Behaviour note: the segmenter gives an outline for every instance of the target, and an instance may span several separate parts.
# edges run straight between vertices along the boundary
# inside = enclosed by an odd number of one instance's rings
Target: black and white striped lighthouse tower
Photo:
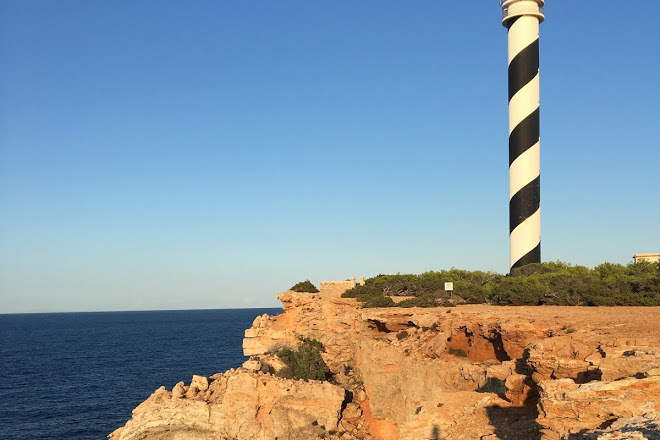
[[[509,158],[510,268],[513,269],[527,264],[541,261],[540,242],[540,140],[539,97],[539,25],[544,19],[543,6],[545,0],[502,0],[502,23],[508,30],[508,87],[509,109]]]

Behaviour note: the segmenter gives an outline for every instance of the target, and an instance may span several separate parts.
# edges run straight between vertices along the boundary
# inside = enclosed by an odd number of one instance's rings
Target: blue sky
[[[274,294],[307,277],[314,282],[383,273],[411,273],[452,268],[508,271],[507,38],[498,1],[442,2],[256,0],[252,1],[0,1],[0,272],[0,312],[208,308],[278,306]],[[660,252],[660,186],[657,179],[660,160],[660,53],[659,2],[648,2],[632,18],[600,1],[548,1],[541,30],[541,153],[542,259],[594,266],[604,261],[628,263],[635,252]]]

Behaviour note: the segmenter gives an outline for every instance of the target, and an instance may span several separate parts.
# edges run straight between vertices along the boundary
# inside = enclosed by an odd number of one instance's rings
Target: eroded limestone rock
[[[238,369],[230,373],[214,375],[206,390],[201,389],[206,378],[195,377],[189,389],[196,388],[198,392],[176,398],[161,387],[134,411],[132,419],[123,427],[111,434],[110,439],[121,440],[198,439],[202,440],[233,439],[239,440],[258,439],[300,439],[315,438],[330,430],[337,428],[345,395],[344,388],[326,382],[312,381],[306,382],[279,378]]]

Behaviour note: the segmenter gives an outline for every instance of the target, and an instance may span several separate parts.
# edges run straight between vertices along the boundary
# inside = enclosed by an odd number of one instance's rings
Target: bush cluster
[[[397,304],[402,307],[434,307],[441,304],[448,305],[449,295],[444,289],[444,282],[454,282],[454,301],[469,303],[487,303],[499,305],[567,305],[608,306],[622,305],[641,306],[660,306],[660,263],[616,264],[604,263],[592,269],[560,262],[530,264],[514,270],[508,276],[490,272],[457,270],[429,271],[419,275],[380,275],[366,280],[366,284],[347,291],[342,296],[353,297],[362,302],[364,307],[386,307],[395,305],[390,296],[413,296]]]
[[[449,354],[459,357],[464,357],[465,359],[468,355],[466,351],[460,348],[454,348],[450,347],[448,350]]]
[[[371,285],[358,286],[348,290],[342,294],[342,297],[349,297],[354,298],[363,303],[363,307],[389,307],[395,305],[393,300],[388,296],[384,295],[382,290]]]
[[[439,305],[439,294],[435,292],[425,292],[418,296],[406,299],[396,304],[400,307],[435,307]]]
[[[312,284],[310,280],[306,280],[298,283],[291,287],[290,290],[297,292],[317,293],[319,291],[313,283]]]
[[[301,338],[301,343],[296,350],[291,350],[286,348],[279,351],[277,355],[287,366],[279,371],[278,375],[282,377],[301,380],[328,380],[332,377],[330,371],[320,354],[324,349],[322,343],[313,339]]]

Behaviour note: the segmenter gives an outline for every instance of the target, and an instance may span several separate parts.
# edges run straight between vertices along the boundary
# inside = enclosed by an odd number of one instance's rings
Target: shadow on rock
[[[504,381],[493,377],[489,377],[486,383],[475,391],[482,393],[493,393],[497,395],[504,400],[508,401],[508,398],[506,396],[507,389]]]
[[[536,420],[538,413],[536,406],[529,405],[520,407],[508,407],[492,406],[486,408],[490,423],[495,429],[495,433],[500,439],[515,440],[541,440],[541,434]]]
[[[610,438],[642,438],[650,440],[660,440],[660,422],[653,420],[648,420],[638,421],[632,420],[630,424],[617,427],[612,430],[607,430],[615,419],[605,423],[599,427],[600,429],[589,432],[585,429],[579,433],[568,436],[568,440],[596,440],[603,437]]]

